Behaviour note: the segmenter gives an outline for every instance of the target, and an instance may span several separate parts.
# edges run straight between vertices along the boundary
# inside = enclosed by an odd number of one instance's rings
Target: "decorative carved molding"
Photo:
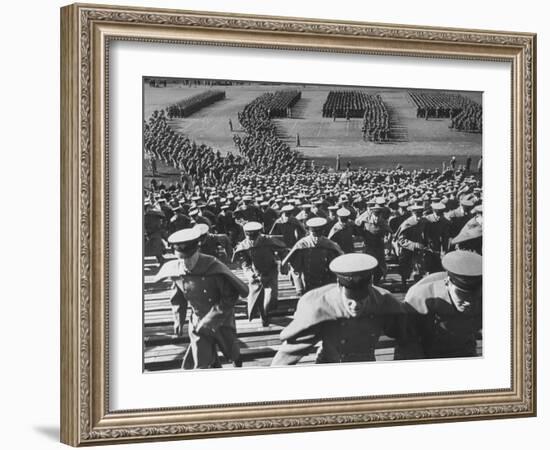
[[[80,229],[79,255],[80,321],[79,361],[80,365],[80,437],[81,441],[113,440],[137,437],[179,435],[197,435],[220,432],[307,429],[340,425],[362,425],[429,421],[453,418],[458,419],[473,417],[496,417],[533,411],[534,399],[534,300],[533,296],[534,276],[534,222],[534,191],[533,94],[534,42],[531,36],[514,34],[459,30],[454,31],[422,28],[364,24],[341,24],[278,18],[253,18],[171,12],[153,13],[79,7],[80,33],[80,195],[79,199]],[[525,116],[523,134],[524,149],[523,174],[524,215],[523,219],[524,269],[523,301],[524,309],[524,394],[522,402],[490,406],[455,408],[437,408],[342,415],[322,415],[303,417],[254,420],[232,420],[190,424],[101,429],[93,429],[91,422],[91,313],[90,309],[91,263],[91,208],[91,29],[93,21],[106,22],[165,25],[208,28],[347,36],[357,36],[416,41],[432,41],[522,47],[524,65],[518,69],[524,71],[524,112]]]
[[[89,20],[125,23],[148,24],[227,29],[257,31],[266,31],[331,35],[372,37],[411,40],[440,41],[449,42],[525,46],[531,38],[503,33],[490,33],[478,31],[442,30],[428,28],[363,24],[345,24],[327,23],[322,21],[316,22],[312,20],[302,21],[294,19],[253,18],[195,14],[157,13],[153,14],[131,11],[85,9],[81,11]]]
[[[177,435],[185,436],[213,433],[242,431],[255,432],[269,430],[285,430],[289,431],[342,425],[355,426],[359,425],[396,424],[402,422],[415,422],[430,421],[454,418],[506,416],[528,410],[526,404],[516,405],[497,405],[489,407],[469,408],[444,408],[421,410],[408,410],[388,412],[377,412],[365,414],[325,415],[290,418],[279,418],[256,420],[244,420],[222,421],[176,425],[166,425],[143,427],[115,428],[106,430],[92,431],[88,436],[90,440],[118,439],[134,437],[145,437]]]

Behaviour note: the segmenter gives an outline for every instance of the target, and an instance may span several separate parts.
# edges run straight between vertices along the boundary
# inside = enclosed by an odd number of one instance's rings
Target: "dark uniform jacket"
[[[466,213],[461,206],[457,208],[448,212],[447,217],[451,224],[450,233],[450,237],[455,237],[466,224],[472,217],[472,213]]]
[[[233,249],[230,240],[228,236],[224,234],[207,234],[204,240],[201,244],[201,253],[216,257],[222,261],[227,262],[231,260],[232,256]]]
[[[170,234],[183,229],[190,228],[193,226],[192,221],[190,217],[184,214],[179,213],[175,213],[171,218],[169,224],[169,230]]]
[[[261,235],[255,240],[246,239],[239,243],[233,255],[233,259],[239,261],[249,282],[250,295],[248,297],[248,312],[249,320],[255,318],[260,311],[260,302],[263,302],[265,311],[274,307],[277,300],[278,269],[275,254],[279,253],[281,257],[286,251],[286,247],[284,243],[277,238]]]
[[[409,289],[404,301],[412,313],[418,339],[418,347],[409,347],[407,358],[435,358],[476,356],[476,338],[482,327],[482,305],[481,300],[473,303],[469,310],[462,312],[457,310],[451,298],[445,282],[447,276],[446,272],[439,272],[428,276]]]
[[[391,233],[391,229],[385,220],[381,218],[378,223],[375,223],[370,219],[362,223],[361,227],[358,227],[358,233],[364,241],[364,252],[378,259],[379,265],[385,265],[385,250],[384,239],[386,235]]]
[[[345,253],[351,253],[355,252],[354,243],[355,225],[350,221],[343,223],[338,221],[334,225],[328,234],[328,238],[337,243],[344,252]]]
[[[317,355],[316,363],[326,363],[368,361],[375,361],[375,349],[380,337],[384,335],[401,340],[408,340],[407,316],[405,307],[387,291],[376,286],[371,286],[369,294],[374,300],[374,306],[357,317],[352,317],[346,310],[342,301],[340,289],[337,284],[330,284],[307,293],[299,300],[293,321],[282,331],[280,337],[283,343],[272,362],[271,366],[296,364],[302,357],[310,353],[318,342],[322,343]]]
[[[264,230],[270,231],[278,217],[278,215],[276,211],[269,207],[262,211],[263,218],[262,216],[262,222],[264,226]]]
[[[218,232],[225,234],[229,234],[230,231],[235,230],[239,230],[240,226],[236,222],[234,217],[232,213],[221,212],[217,216],[216,220]]]
[[[395,215],[391,216],[388,220],[388,224],[392,232],[393,233],[397,233],[396,232],[401,224],[406,220],[408,216],[405,214],[401,215]]]
[[[282,239],[288,248],[290,248],[301,238],[305,235],[305,230],[303,226],[297,219],[293,217],[289,217],[287,221],[284,221],[280,218],[275,221],[269,233],[269,234],[282,236]]]
[[[262,223],[263,221],[263,214],[261,210],[257,207],[253,205],[249,205],[245,206],[243,206],[236,210],[235,214],[238,218],[243,220],[247,222],[254,221]]]
[[[331,283],[335,282],[335,275],[329,269],[330,262],[336,257],[343,254],[342,249],[334,242],[323,236],[316,238],[310,235],[301,239],[297,242],[283,261],[282,266],[288,263],[293,267],[294,271],[303,275],[304,289],[307,291]]]
[[[413,251],[417,249],[417,244],[424,244],[425,240],[424,234],[426,225],[426,218],[418,218],[413,215],[405,220],[400,226],[396,232],[395,239],[400,249],[405,249],[409,251]]]
[[[432,213],[425,217],[426,219],[425,232],[426,246],[432,251],[437,253],[446,252],[448,249],[449,244],[451,223],[444,217],[438,218]]]

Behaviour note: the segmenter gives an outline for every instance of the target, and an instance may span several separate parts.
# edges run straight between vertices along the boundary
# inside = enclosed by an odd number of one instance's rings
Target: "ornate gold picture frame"
[[[529,33],[441,28],[218,13],[75,4],[61,9],[61,368],[61,441],[74,446],[170,439],[189,439],[224,436],[322,430],[374,426],[533,416],[536,410],[536,35]],[[380,396],[280,401],[199,406],[114,411],[110,406],[109,358],[109,184],[115,181],[109,177],[109,48],[114,41],[154,42],[164,44],[198,44],[263,49],[274,49],[456,60],[505,62],[511,65],[511,118],[501,127],[511,127],[511,249],[511,384],[508,388],[428,393],[411,393]]]

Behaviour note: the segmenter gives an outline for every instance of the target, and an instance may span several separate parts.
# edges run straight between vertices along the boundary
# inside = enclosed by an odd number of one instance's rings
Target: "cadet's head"
[[[472,210],[474,205],[473,201],[468,199],[465,199],[460,201],[460,203],[465,212],[469,212]]]
[[[243,230],[248,239],[253,240],[255,240],[260,235],[262,228],[263,228],[261,223],[252,221],[247,223],[243,226]]]
[[[348,209],[344,208],[341,208],[337,210],[337,214],[339,221],[343,223],[347,222],[351,214],[351,213]]]
[[[306,222],[306,226],[307,226],[311,234],[312,235],[317,237],[322,235],[325,225],[326,227],[327,221],[325,218],[319,217],[315,217],[310,219]]]
[[[203,223],[199,223],[194,226],[194,230],[195,228],[199,233],[199,243],[202,244],[205,240],[209,232],[209,227],[207,224]]]
[[[443,214],[446,208],[444,204],[442,203],[432,203],[431,206],[433,212],[435,216],[436,216],[439,218],[443,217]]]
[[[340,287],[342,301],[347,312],[353,317],[359,316],[374,300],[370,294],[370,289],[372,277],[372,272],[378,264],[376,259],[369,255],[357,253],[351,253],[337,257],[330,263],[329,267],[332,272],[336,274],[338,283]]]
[[[281,211],[281,215],[284,217],[289,217],[291,216],[293,211],[294,211],[294,207],[290,205],[286,205],[282,207]]]
[[[459,312],[464,312],[468,310],[477,302],[481,301],[482,285],[482,257],[476,253],[462,250],[458,250],[446,254],[442,260],[442,264],[448,274],[448,278],[447,285],[451,295],[454,305]]]
[[[424,207],[421,205],[412,205],[409,209],[415,217],[419,218],[421,217],[424,210]]]
[[[187,259],[194,255],[198,250],[199,246],[200,232],[195,228],[188,228],[176,232],[169,236],[168,241],[174,250],[175,255],[180,259]]]
[[[371,208],[371,212],[373,217],[373,221],[377,224],[380,220],[382,215],[382,211],[385,209],[381,206],[379,205],[375,205]]]
[[[402,201],[398,203],[398,210],[400,214],[405,214],[406,211],[409,205],[408,202],[404,201]]]
[[[329,217],[334,218],[336,216],[336,212],[338,209],[338,207],[336,206],[329,206],[328,209]]]

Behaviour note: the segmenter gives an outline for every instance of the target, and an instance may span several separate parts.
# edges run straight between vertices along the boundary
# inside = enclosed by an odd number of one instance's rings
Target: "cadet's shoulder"
[[[339,291],[337,285],[334,283],[310,291],[300,298],[292,321],[281,333],[281,339],[286,340],[294,337],[305,330],[326,321],[335,320],[343,315],[338,307]]]
[[[381,287],[375,285],[371,285],[371,291],[376,298],[377,303],[386,311],[401,311],[403,306],[403,302],[399,301],[391,292]]]
[[[162,265],[160,269],[155,278],[155,282],[157,282],[167,278],[175,277],[179,275],[179,269],[178,260],[174,259],[166,262]]]
[[[375,285],[371,285],[371,287],[376,294],[382,296],[389,296],[393,298],[394,298],[392,293],[388,290],[379,286]]]
[[[248,250],[252,247],[252,243],[247,239],[245,239],[237,244],[235,251],[237,253],[241,251]]]
[[[215,268],[222,264],[216,257],[206,254],[203,253],[199,253],[199,258],[195,267],[205,270],[212,268]]]
[[[333,283],[312,290],[303,295],[298,302],[297,309],[311,308],[312,306],[316,305],[318,306],[328,301],[332,301],[335,293],[338,293],[337,285]]]
[[[294,248],[296,250],[305,248],[309,247],[311,243],[311,238],[310,240],[309,236],[306,236],[301,238],[295,243]]]
[[[430,275],[421,280],[410,288],[405,297],[404,302],[410,305],[420,313],[426,314],[428,310],[427,300],[433,298],[439,298],[443,296],[446,289],[445,284],[445,280],[447,276],[446,272],[439,272]]]
[[[402,222],[402,227],[415,225],[418,223],[418,219],[414,216],[411,216],[407,218]]]

